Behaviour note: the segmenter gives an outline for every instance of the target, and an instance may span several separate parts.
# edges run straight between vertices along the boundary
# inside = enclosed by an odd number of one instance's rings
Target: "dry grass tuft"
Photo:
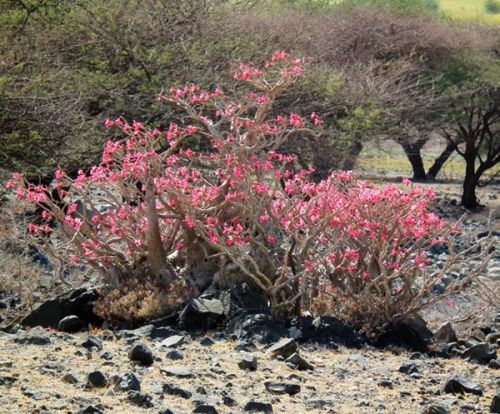
[[[31,310],[39,303],[64,292],[68,289],[68,285],[80,286],[88,277],[88,273],[85,269],[65,268],[65,284],[57,276],[57,268],[51,261],[38,241],[27,233],[27,226],[31,219],[30,211],[20,205],[17,201],[4,198],[0,207],[0,289],[8,298],[9,305],[2,315],[4,323],[10,323]]]

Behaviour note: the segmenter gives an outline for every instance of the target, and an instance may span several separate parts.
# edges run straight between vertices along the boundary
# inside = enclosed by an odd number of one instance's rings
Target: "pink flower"
[[[184,220],[184,222],[188,228],[193,229],[194,227],[194,223],[191,217],[187,215],[185,215]]]
[[[104,122],[104,124],[105,128],[109,128],[114,126],[115,125],[115,121],[108,118],[106,118]]]
[[[28,226],[28,232],[32,234],[35,233],[37,233],[40,229],[41,228],[37,225],[32,223],[29,223]]]
[[[80,218],[73,218],[72,216],[68,215],[66,215],[64,221],[64,223],[77,230],[79,230],[80,227],[82,223]]]
[[[320,119],[317,115],[316,112],[312,112],[311,115],[311,122],[315,125],[319,125],[321,124],[321,120]]]
[[[187,135],[191,135],[199,131],[199,128],[195,126],[191,125],[189,125],[186,129],[186,131]]]
[[[263,224],[269,221],[269,216],[264,214],[259,217],[259,223]]]
[[[272,62],[274,62],[278,60],[282,60],[286,59],[288,55],[287,54],[285,51],[281,50],[276,50],[272,56],[271,59]]]
[[[289,117],[289,125],[294,127],[295,128],[302,128],[304,124],[304,122],[302,118],[297,114],[295,113],[291,113]]]
[[[77,188],[80,188],[87,182],[88,178],[85,174],[83,170],[79,169],[81,170],[78,170],[78,175],[76,179],[75,180],[75,184]]]
[[[239,80],[246,80],[251,78],[255,78],[261,76],[263,73],[260,69],[256,68],[252,65],[240,64],[239,69],[234,75],[234,79]]]
[[[414,261],[416,266],[421,269],[425,269],[426,267],[426,258],[425,253],[422,253],[422,254],[415,257]]]
[[[267,234],[266,239],[267,242],[272,244],[276,243],[277,239],[276,236],[272,235],[268,235]]]

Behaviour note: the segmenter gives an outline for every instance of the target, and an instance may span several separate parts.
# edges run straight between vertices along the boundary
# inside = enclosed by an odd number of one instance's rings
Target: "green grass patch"
[[[474,20],[491,24],[500,24],[500,14],[490,12],[491,8],[490,3],[494,3],[498,5],[499,13],[500,11],[500,2],[493,0],[439,0],[441,8],[444,14],[452,18],[466,20]]]
[[[500,0],[311,0],[283,0],[290,4],[323,7],[327,4],[334,5],[346,5],[350,6],[369,5],[386,5],[405,10],[412,10],[433,13],[441,13],[446,17],[459,20],[470,20],[490,24],[500,24]]]

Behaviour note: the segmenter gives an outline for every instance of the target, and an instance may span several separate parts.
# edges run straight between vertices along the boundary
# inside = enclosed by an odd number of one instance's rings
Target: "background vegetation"
[[[260,61],[274,50],[282,49],[315,58],[307,77],[278,102],[277,111],[317,112],[325,121],[325,134],[317,141],[295,140],[285,150],[299,154],[302,165],[315,165],[319,179],[335,168],[352,169],[365,143],[376,144],[379,140],[390,139],[401,145],[412,164],[415,178],[424,179],[428,176],[419,159],[431,135],[458,119],[461,100],[479,87],[498,88],[500,81],[500,29],[491,23],[497,18],[495,1],[397,0],[268,0],[240,1],[170,0],[132,1],[1,0],[0,10],[0,168],[24,171],[32,179],[49,183],[56,167],[61,166],[72,174],[96,161],[103,142],[111,136],[102,129],[104,118],[120,116],[145,122],[152,126],[164,126],[178,115],[156,102],[155,97],[163,88],[193,82],[205,87],[221,85],[228,90],[234,88],[229,69],[234,60]]]

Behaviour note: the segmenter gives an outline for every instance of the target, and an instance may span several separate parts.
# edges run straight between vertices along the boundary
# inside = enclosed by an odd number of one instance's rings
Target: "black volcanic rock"
[[[481,386],[478,384],[470,381],[461,375],[454,375],[447,379],[447,380],[443,386],[442,391],[445,393],[461,394],[465,393],[469,393],[481,396],[483,393]]]
[[[149,365],[153,364],[154,360],[153,354],[151,350],[145,345],[139,342],[135,342],[132,346],[128,354],[129,359],[132,361],[138,362],[144,365]]]

